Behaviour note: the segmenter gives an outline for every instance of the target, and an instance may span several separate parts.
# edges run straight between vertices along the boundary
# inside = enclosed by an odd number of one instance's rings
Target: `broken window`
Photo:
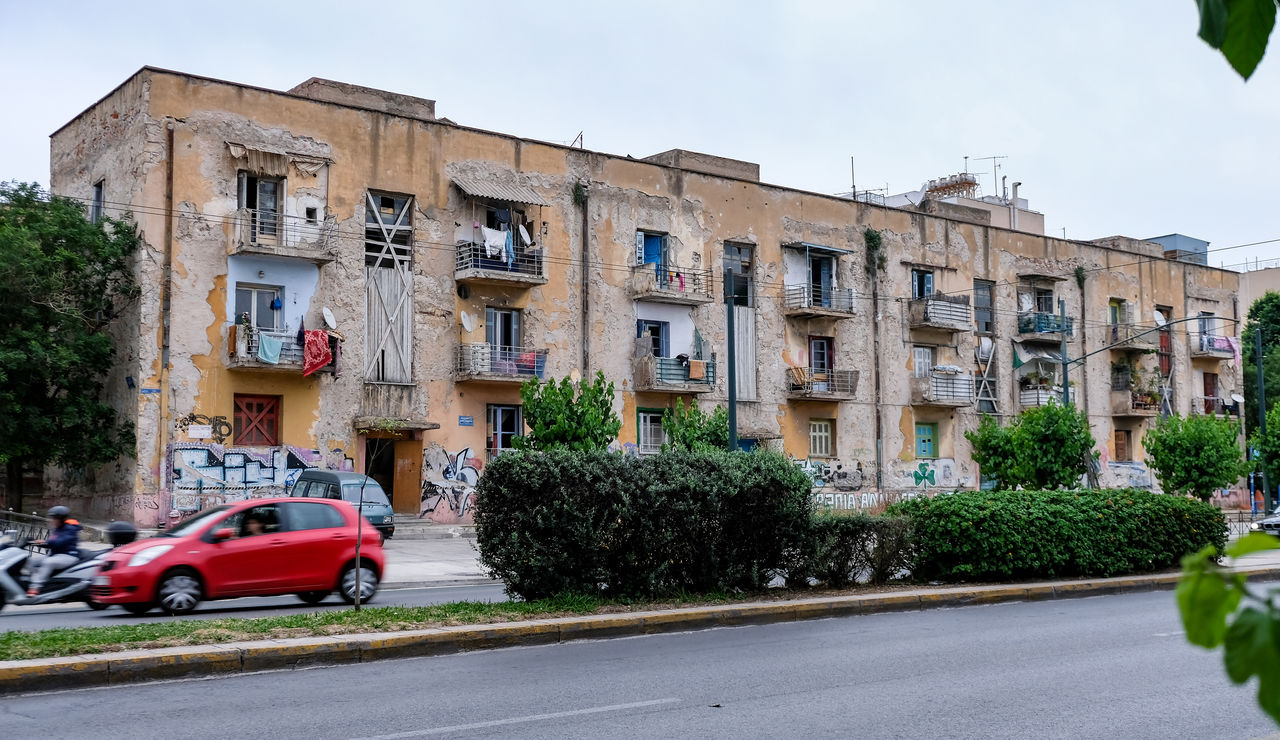
[[[932,270],[912,269],[912,299],[928,298],[932,296],[934,292],[934,276]]]
[[[724,248],[724,267],[728,274],[729,284],[726,288],[727,293],[733,297],[733,304],[740,306],[753,306],[753,300],[753,259],[754,249],[753,245],[725,243]]]
[[[981,279],[974,279],[973,283],[974,301],[974,317],[976,331],[981,334],[991,334],[995,333],[994,308],[994,296],[995,282]]]
[[[365,261],[367,266],[372,267],[409,269],[411,263],[412,241],[411,196],[381,195],[370,192],[367,196],[365,246]]]
[[[669,322],[640,319],[637,323],[637,338],[647,338],[652,350],[653,357],[669,357]]]
[[[250,219],[251,241],[276,240],[281,226],[281,206],[284,190],[284,182],[281,178],[262,177],[242,171],[239,175],[239,209],[247,210]]]

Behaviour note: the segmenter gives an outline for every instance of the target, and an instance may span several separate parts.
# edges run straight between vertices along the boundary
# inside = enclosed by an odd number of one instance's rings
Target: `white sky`
[[[1005,155],[1002,172],[1046,219],[1046,233],[1086,239],[1117,234],[1146,237],[1178,232],[1211,241],[1210,250],[1280,238],[1276,205],[1280,167],[1280,40],[1247,84],[1196,36],[1198,20],[1193,0],[984,2],[746,1],[545,2],[297,3],[36,3],[0,0],[0,175],[0,179],[48,182],[48,135],[145,64],[280,90],[315,75],[437,100],[437,113],[461,124],[565,144],[584,130],[586,148],[639,157],[678,147],[757,162],[764,182],[820,192],[848,191],[851,155],[857,159],[858,189],[916,190],[924,180],[962,171],[965,156]],[[1210,253],[1211,264],[1280,258],[1279,242]],[[987,193],[992,192],[991,161],[969,161]]]

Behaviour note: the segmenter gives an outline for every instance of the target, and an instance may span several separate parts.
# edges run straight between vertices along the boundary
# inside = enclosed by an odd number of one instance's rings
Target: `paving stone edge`
[[[1084,597],[1174,588],[1181,574],[1169,573],[1101,579],[969,587],[943,587],[896,592],[609,614],[395,632],[297,638],[155,649],[17,661],[0,661],[0,695],[123,684],[153,680],[200,677],[446,654],[502,647],[550,644],[582,639],[593,639],[903,611],[984,604]],[[1280,580],[1280,567],[1241,569],[1252,580]]]

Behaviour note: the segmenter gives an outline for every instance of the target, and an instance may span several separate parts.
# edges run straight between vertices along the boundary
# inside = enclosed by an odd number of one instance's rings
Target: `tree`
[[[96,223],[86,220],[84,207],[72,199],[43,195],[36,184],[0,183],[0,459],[6,466],[8,507],[21,508],[24,471],[52,464],[75,468],[102,464],[133,452],[133,426],[103,400],[104,376],[112,364],[115,346],[110,330],[139,292],[129,262],[142,244],[131,218],[102,218]]]
[[[1246,399],[1244,414],[1246,431],[1250,436],[1258,428],[1258,395],[1256,391],[1256,377],[1258,360],[1255,335],[1261,330],[1262,336],[1262,360],[1264,393],[1267,400],[1267,407],[1280,398],[1280,293],[1268,291],[1249,307],[1242,337],[1242,357],[1244,366],[1243,381]]]
[[[542,385],[537,378],[531,378],[521,386],[524,419],[531,431],[526,435],[515,438],[514,444],[519,449],[539,450],[562,449],[585,451],[606,449],[617,436],[622,424],[613,409],[614,384],[605,380],[603,373],[598,371],[593,383],[583,381],[576,383],[565,377],[558,383],[551,379]]]
[[[1026,410],[1006,427],[1000,428],[993,419],[985,418],[977,430],[964,433],[973,447],[973,456],[985,473],[997,479],[999,488],[1053,489],[1074,487],[1087,472],[1089,460],[1097,454],[1093,451],[1094,441],[1085,415],[1074,407],[1061,405],[1052,400],[1048,405]]]
[[[1260,431],[1254,433],[1250,440],[1250,446],[1259,451],[1261,459],[1261,464],[1265,467],[1268,484],[1273,492],[1280,483],[1280,398],[1271,405],[1266,417],[1267,431],[1264,436]],[[1271,491],[1266,493],[1266,501],[1270,501]]]
[[[1172,416],[1162,419],[1145,434],[1143,442],[1151,468],[1155,471],[1165,492],[1180,495],[1191,494],[1204,501],[1208,501],[1216,489],[1229,487],[1248,471],[1249,465],[1243,461],[1237,438],[1240,430],[1237,422],[1208,415],[1192,415],[1187,417]]]
[[[1275,22],[1277,11],[1277,0],[1196,0],[1200,15],[1199,37],[1213,48],[1218,49],[1240,76],[1246,80],[1250,77],[1263,57]]]
[[[677,399],[675,409],[668,408],[663,412],[662,425],[668,440],[663,446],[663,450],[674,449],[684,449],[696,452],[703,452],[713,450],[727,450],[729,446],[728,416],[725,408],[717,406],[711,414],[707,414],[692,402],[686,409],[682,399]]]

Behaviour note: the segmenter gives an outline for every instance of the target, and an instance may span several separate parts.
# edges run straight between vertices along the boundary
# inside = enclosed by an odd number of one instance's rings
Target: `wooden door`
[[[420,510],[422,479],[422,442],[418,440],[400,440],[395,442],[394,479],[391,494],[393,509],[398,513],[407,513],[418,514]]]

